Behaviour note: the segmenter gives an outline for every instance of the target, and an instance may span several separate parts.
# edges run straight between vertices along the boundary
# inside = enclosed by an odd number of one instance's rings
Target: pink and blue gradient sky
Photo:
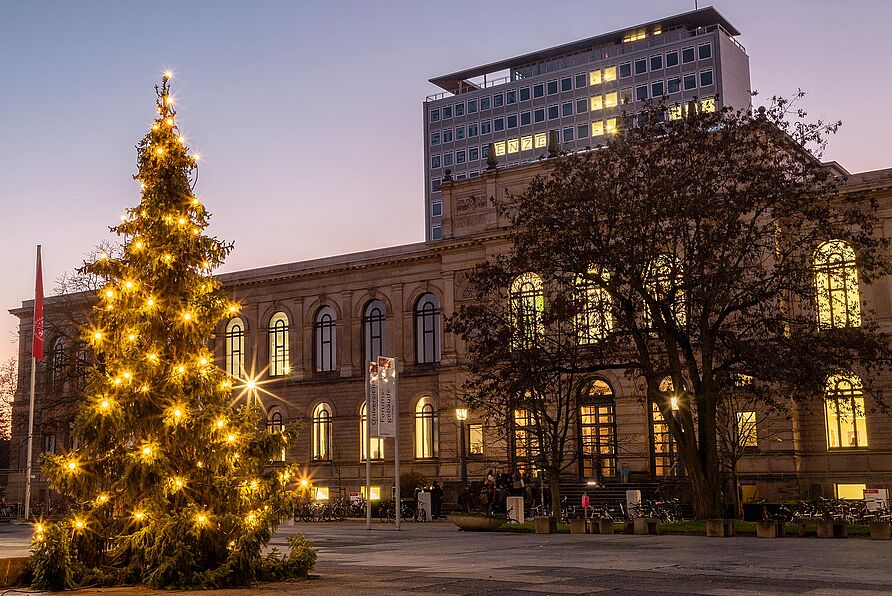
[[[79,265],[84,254],[103,239],[126,206],[138,203],[134,147],[153,117],[153,85],[166,67],[174,69],[180,124],[203,161],[197,192],[214,215],[210,233],[237,243],[224,271],[241,269],[424,240],[421,100],[436,89],[426,80],[437,75],[690,10],[694,0],[513,0],[509,2],[465,0],[426,2],[407,0],[300,2],[189,1],[173,3],[122,2],[29,2],[8,0],[0,4],[0,204],[2,271],[0,290],[0,359],[15,354],[16,319],[4,311],[33,296],[35,244],[43,244],[45,284],[49,292],[56,276]],[[887,0],[715,0],[714,5],[744,33],[739,39],[750,55],[753,87],[766,96],[806,89],[811,114],[845,121],[826,157],[838,160],[852,172],[892,167],[892,122],[886,109],[892,90],[886,59],[892,54],[892,3]]]

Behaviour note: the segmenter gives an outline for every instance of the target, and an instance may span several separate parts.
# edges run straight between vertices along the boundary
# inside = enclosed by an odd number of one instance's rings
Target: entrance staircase
[[[588,485],[585,481],[567,482],[560,482],[560,490],[561,498],[567,497],[567,505],[580,507],[583,494],[588,494],[591,505],[597,507],[606,507],[615,510],[620,503],[625,511],[626,504],[626,490],[641,490],[641,500],[654,499],[655,495],[660,483],[653,480],[638,480],[625,483],[617,481],[610,481],[604,482],[599,486]]]

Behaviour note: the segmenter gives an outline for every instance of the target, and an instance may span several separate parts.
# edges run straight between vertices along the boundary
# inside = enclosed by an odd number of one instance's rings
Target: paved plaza
[[[771,540],[743,537],[722,540],[691,536],[545,535],[502,533],[461,533],[449,523],[405,524],[400,532],[375,520],[372,532],[358,522],[301,524],[281,529],[272,542],[283,550],[288,535],[302,531],[317,544],[319,556],[314,578],[305,583],[268,585],[253,589],[249,593],[308,594],[491,594],[539,594],[642,593],[731,595],[760,593],[775,594],[848,594],[892,593],[892,543],[861,539],[821,540],[814,538],[788,538]],[[0,532],[0,552],[27,540],[21,531],[4,526]],[[86,593],[113,594],[156,594],[142,589],[118,590],[105,589]],[[249,591],[224,590],[222,594],[245,594]]]

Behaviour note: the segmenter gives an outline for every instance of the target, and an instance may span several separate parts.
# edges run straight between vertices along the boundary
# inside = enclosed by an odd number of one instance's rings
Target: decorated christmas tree
[[[209,343],[219,322],[239,312],[239,305],[228,298],[212,274],[233,247],[204,233],[210,215],[193,191],[198,165],[179,130],[167,72],[157,93],[157,118],[137,148],[141,203],[127,211],[113,231],[122,238],[123,250],[119,259],[104,255],[84,266],[84,271],[104,281],[85,334],[97,361],[87,380],[86,400],[73,422],[74,450],[46,457],[42,467],[52,487],[75,503],[77,511],[61,522],[36,524],[32,562],[35,585],[42,588],[82,585],[87,581],[107,583],[144,583],[161,587],[244,585],[269,574],[270,561],[260,555],[286,511],[295,470],[270,467],[270,459],[296,437],[294,429],[273,433],[263,430],[252,383],[230,378],[215,363]]]

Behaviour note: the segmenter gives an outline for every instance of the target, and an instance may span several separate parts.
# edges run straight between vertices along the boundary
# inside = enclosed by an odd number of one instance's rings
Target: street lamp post
[[[468,410],[465,408],[456,408],[456,418],[459,422],[460,432],[460,449],[459,453],[460,461],[460,480],[463,484],[467,482],[467,467],[466,450],[465,427],[465,422],[468,416]]]

